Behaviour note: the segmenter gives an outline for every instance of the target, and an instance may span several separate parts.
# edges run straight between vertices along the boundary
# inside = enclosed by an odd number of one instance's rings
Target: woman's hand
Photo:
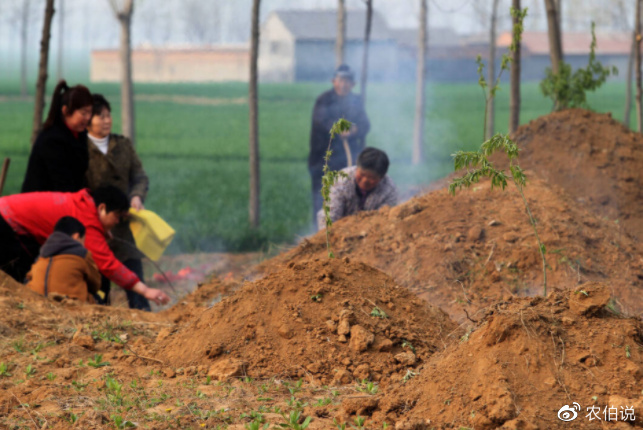
[[[133,197],[132,198],[130,204],[131,207],[136,210],[139,211],[144,209],[144,206],[140,196],[135,196]]]
[[[144,283],[139,281],[131,290],[139,294],[152,301],[158,305],[164,305],[169,303],[170,299],[168,295],[162,291],[157,289],[147,287]]]

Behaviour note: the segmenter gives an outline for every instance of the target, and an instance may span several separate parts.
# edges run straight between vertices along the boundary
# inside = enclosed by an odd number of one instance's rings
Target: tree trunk
[[[63,79],[63,60],[64,38],[65,33],[64,28],[64,14],[65,16],[64,6],[65,0],[59,0],[59,5],[58,9],[59,15],[58,25],[59,23],[58,34],[58,41],[57,64],[57,81]]]
[[[21,81],[21,96],[25,97],[27,94],[27,53],[28,31],[30,16],[30,0],[23,0],[23,7],[21,15],[20,47]]]
[[[414,134],[412,162],[415,166],[423,162],[424,127],[425,115],[425,94],[428,33],[427,29],[428,23],[428,7],[427,0],[420,0],[419,31],[416,86],[416,98],[415,115]]]
[[[556,7],[555,0],[545,0],[545,3],[547,11],[548,33],[551,64],[553,74],[558,74],[560,69],[560,64],[563,60],[562,41],[558,18],[558,11]]]
[[[488,66],[488,79],[489,89],[495,85],[496,73],[495,69],[496,61],[496,28],[498,4],[499,0],[493,0],[492,7],[490,29],[490,39],[489,44],[490,48]],[[486,124],[486,133],[485,140],[489,139],[494,135],[495,121],[495,101],[492,95],[488,100]]]
[[[51,34],[51,25],[54,12],[54,0],[46,0],[41,42],[39,66],[34,105],[34,115],[31,139],[31,146],[35,141],[37,136],[41,129],[42,121],[42,116],[44,108],[46,83],[48,75],[47,70],[48,66],[49,46]]]
[[[135,120],[133,94],[132,69],[131,52],[131,23],[133,12],[133,0],[126,0],[125,4],[123,9],[116,14],[121,27],[120,44],[121,80],[121,112],[122,134],[130,139],[133,145],[135,145]]]
[[[257,67],[259,44],[259,26],[260,0],[253,0],[252,16],[250,64],[249,101],[249,167],[250,173],[249,218],[251,228],[258,228],[260,223],[260,175],[258,129],[258,74]]]
[[[345,42],[346,28],[346,19],[345,0],[338,0],[337,23],[336,50],[336,67],[338,67],[344,63]]]
[[[634,59],[637,45],[636,40],[636,32],[633,32],[631,51],[629,57],[626,76],[626,95],[624,113],[623,120],[623,124],[629,128],[630,127],[631,117],[632,91],[632,84],[634,63]]]
[[[557,23],[559,34],[563,35],[562,34],[562,0],[554,0],[555,7],[556,9]]]
[[[520,89],[521,73],[521,44],[519,41],[516,46],[512,61],[511,68],[510,110],[509,129],[510,134],[515,132],[519,126],[520,122],[521,93]],[[512,0],[512,7],[517,11],[521,10],[521,0]],[[513,25],[518,24],[518,18],[513,18]]]
[[[360,85],[360,92],[364,106],[366,103],[366,89],[368,74],[368,64],[369,50],[371,29],[372,19],[372,0],[366,0],[366,8],[367,6],[366,15],[365,32],[363,46],[363,54],[361,74]]]
[[[637,125],[639,133],[642,131],[643,120],[642,97],[642,93],[641,48],[641,4],[642,0],[636,0],[635,25],[635,40],[636,44],[635,55],[636,90]]]

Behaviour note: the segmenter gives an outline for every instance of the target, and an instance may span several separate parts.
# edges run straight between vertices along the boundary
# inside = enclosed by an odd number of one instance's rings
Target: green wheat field
[[[271,245],[292,242],[311,232],[310,182],[307,169],[308,144],[312,108],[317,95],[328,88],[331,84],[260,84],[261,228],[256,232],[248,227],[248,124],[247,85],[239,83],[222,84],[135,84],[136,143],[138,152],[151,181],[146,207],[158,213],[176,229],[177,235],[169,251],[173,253],[268,249]],[[425,145],[426,162],[418,167],[410,165],[415,93],[414,85],[373,83],[368,86],[367,109],[372,125],[367,144],[387,150],[392,162],[390,174],[406,196],[452,171],[451,154],[458,149],[475,149],[482,141],[484,97],[477,84],[428,84]],[[0,158],[11,157],[12,162],[4,194],[18,193],[24,174],[29,152],[29,139],[33,113],[33,100],[19,97],[19,82],[13,79],[0,82]],[[611,82],[589,97],[590,108],[600,112],[612,112],[615,118],[622,119],[626,85],[622,82]],[[551,111],[551,102],[542,96],[537,83],[523,84],[521,124]],[[120,92],[118,84],[91,84],[84,80],[69,80],[69,84],[82,83],[88,85],[91,91],[104,94],[112,104],[115,133],[120,131]],[[506,132],[508,120],[508,85],[503,84],[496,103],[496,132]]]

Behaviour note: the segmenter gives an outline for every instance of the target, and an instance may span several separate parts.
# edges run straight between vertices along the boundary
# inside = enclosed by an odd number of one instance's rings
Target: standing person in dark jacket
[[[370,129],[370,123],[366,114],[361,97],[351,92],[355,82],[353,73],[347,65],[340,65],[336,71],[333,80],[333,89],[325,92],[317,98],[313,111],[309,158],[308,163],[312,184],[313,214],[313,222],[316,222],[316,214],[322,208],[321,186],[321,179],[323,175],[324,157],[326,153],[330,137],[330,129],[337,120],[344,118],[353,124],[350,130],[335,137],[332,142],[330,148],[333,152],[329,162],[329,169],[334,170],[340,170],[353,164],[356,160],[358,155],[365,146],[365,138]]]
[[[89,167],[87,171],[87,177],[89,188],[93,190],[102,186],[111,185],[122,191],[130,201],[130,206],[136,210],[144,209],[143,205],[148,189],[149,181],[141,162],[131,142],[127,137],[111,133],[112,127],[111,107],[108,101],[100,94],[94,94],[92,115],[88,128]],[[141,259],[143,255],[137,248],[129,224],[129,220],[124,219],[112,229],[113,239],[109,241],[109,245],[116,258],[141,279],[145,278]],[[126,290],[129,308],[151,311],[149,302],[145,297],[130,290]],[[101,289],[104,293],[106,301],[109,302],[110,280],[103,276]]]
[[[70,88],[62,79],[55,88],[47,119],[40,134],[38,135],[31,152],[24,181],[22,187],[22,192],[50,191],[67,192],[73,192],[78,191],[86,186],[86,180],[85,175],[88,165],[87,137],[86,128],[92,114],[92,95],[86,87],[79,85]]]

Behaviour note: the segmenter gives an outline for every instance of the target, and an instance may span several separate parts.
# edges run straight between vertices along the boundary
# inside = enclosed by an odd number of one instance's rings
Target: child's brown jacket
[[[40,256],[27,276],[27,287],[40,294],[47,296],[54,294],[75,298],[83,302],[94,303],[93,297],[90,292],[96,293],[100,287],[101,279],[100,274],[90,252],[79,243],[66,234],[59,232],[54,232],[43,245],[40,252]]]

